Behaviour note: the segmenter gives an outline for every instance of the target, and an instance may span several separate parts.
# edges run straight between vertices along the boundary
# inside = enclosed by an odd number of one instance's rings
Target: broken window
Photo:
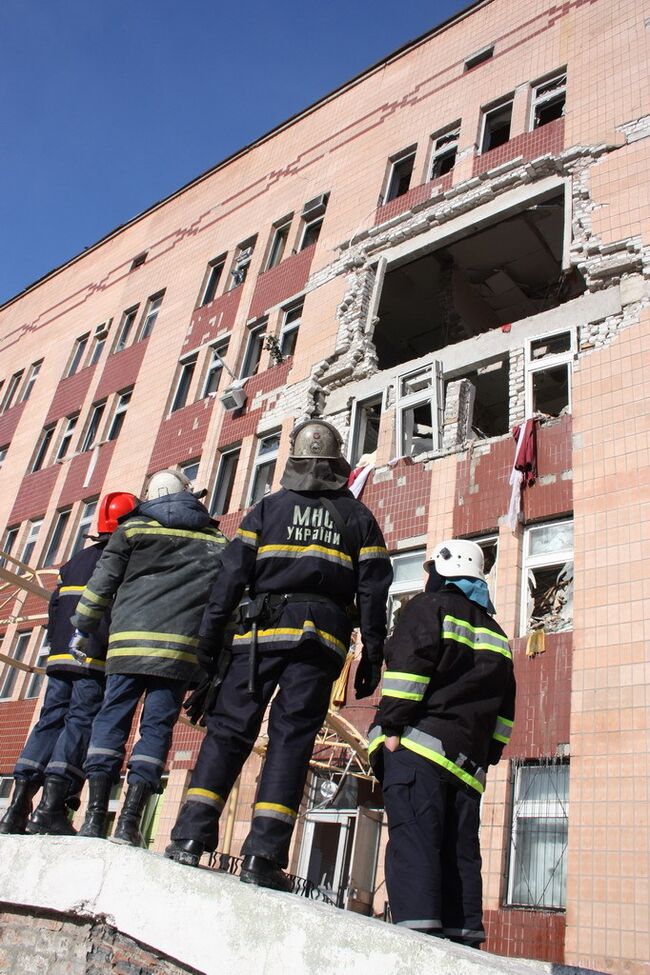
[[[493,108],[484,111],[483,120],[483,130],[480,145],[480,152],[485,153],[509,141],[512,117],[513,103],[511,99]]]
[[[387,187],[384,199],[385,203],[405,194],[409,189],[415,161],[415,150],[411,149],[392,160],[391,166],[388,178]]]
[[[573,550],[573,520],[531,526],[524,533],[524,554],[521,626],[521,636],[535,630],[542,630],[547,633],[567,631],[573,629],[573,593],[574,589]]]
[[[243,284],[246,279],[252,258],[256,241],[256,236],[240,244],[235,255],[230,273],[231,277],[230,290]]]
[[[584,292],[584,283],[577,273],[569,279],[562,268],[565,221],[565,201],[563,191],[530,201],[519,210],[497,221],[486,223],[478,230],[420,256],[389,267],[384,275],[373,337],[377,353],[379,368],[383,370],[426,355],[502,325],[516,322],[556,307]]]
[[[566,71],[537,86],[534,90],[532,104],[532,120],[531,128],[535,129],[564,116],[566,96]]]
[[[276,432],[259,439],[257,455],[255,460],[249,501],[249,505],[255,504],[271,491],[279,448],[280,440],[280,433]]]
[[[575,356],[576,334],[574,329],[529,340],[526,347],[526,415],[531,416],[536,413],[541,413],[551,416],[559,416],[565,408],[571,410],[571,385],[572,363]]]
[[[423,591],[426,580],[426,573],[423,566],[426,556],[424,549],[417,549],[409,552],[396,554],[391,557],[393,572],[393,580],[389,592],[387,616],[388,632],[392,632],[402,610],[413,596]]]
[[[511,905],[549,909],[564,909],[566,905],[566,887],[569,799],[569,764],[556,762],[547,764],[517,764],[514,768],[512,826],[507,903]]]
[[[383,396],[379,395],[356,403],[352,425],[353,431],[352,444],[349,457],[350,464],[354,467],[362,457],[374,454],[377,449],[381,416]]]
[[[448,389],[451,383],[463,379],[469,380],[474,388],[475,393],[470,422],[471,430],[482,439],[506,434],[510,431],[509,416],[510,397],[509,382],[509,358],[507,356],[480,366],[473,370],[454,375],[446,380],[445,387],[445,402],[447,402]]]
[[[459,131],[458,126],[434,139],[429,179],[431,180],[439,178],[452,170],[455,164],[458,149]]]
[[[436,362],[400,377],[398,381],[398,398],[397,407],[399,455],[414,458],[426,453],[439,449],[441,445],[442,413],[443,394],[441,364]]]

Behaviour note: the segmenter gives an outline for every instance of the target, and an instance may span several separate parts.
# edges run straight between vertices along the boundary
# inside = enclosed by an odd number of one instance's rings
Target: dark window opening
[[[564,116],[566,97],[566,72],[540,85],[535,89],[533,103],[533,128],[538,128]]]
[[[52,426],[43,430],[37,448],[31,470],[33,472],[37,472],[43,467],[49,447],[53,438],[55,426]]]
[[[483,136],[481,147],[481,153],[484,153],[508,142],[510,138],[510,134],[513,103],[509,102],[485,113]]]
[[[532,376],[533,408],[534,413],[542,413],[556,417],[569,405],[569,384],[570,366],[567,362],[550,368],[534,372]]]
[[[291,225],[291,221],[287,220],[286,222],[274,228],[266,266],[267,270],[277,266],[283,258],[288,238]]]
[[[146,251],[137,255],[133,260],[130,269],[131,272],[144,264],[146,260],[148,252]]]
[[[489,60],[494,56],[494,44],[480,50],[467,58],[464,63],[464,71],[468,71]]]
[[[186,405],[186,404],[197,361],[197,355],[181,363],[180,370],[177,381],[177,385],[170,410],[170,414],[182,408]]]
[[[414,152],[407,156],[394,162],[392,166],[390,177],[385,199],[386,203],[404,194],[409,190],[414,167],[415,157]]]
[[[267,323],[265,321],[263,324],[250,330],[247,342],[245,355],[240,375],[240,378],[248,377],[256,374],[258,369],[264,344],[264,340],[267,327]]]
[[[211,515],[216,516],[224,514],[230,510],[230,506],[241,449],[237,448],[223,453],[220,460],[215,486],[210,506]]]
[[[305,225],[300,247],[299,250],[301,251],[313,245],[318,241],[321,231],[323,223],[323,218],[320,218]]]
[[[520,212],[387,272],[383,284],[374,339],[380,369],[391,368],[505,324],[509,324],[554,308],[584,292],[584,282],[577,272],[568,276],[562,269],[564,230],[564,196],[558,194],[528,206]]]
[[[537,128],[564,116],[565,95],[563,95],[543,105],[537,106],[535,110],[534,127]]]
[[[222,260],[210,265],[201,302],[202,306],[209,304],[214,300],[225,264],[226,263]]]
[[[475,391],[471,422],[471,430],[482,439],[502,435],[509,433],[509,404],[510,400],[509,381],[509,358],[503,358],[479,367],[472,371],[457,375],[445,383],[445,394],[450,382],[463,378],[471,381]]]
[[[441,177],[452,170],[455,164],[458,148],[459,130],[454,130],[443,135],[435,140],[430,177],[431,180]]]
[[[374,454],[377,448],[382,408],[382,396],[357,404],[354,435],[350,461],[353,466],[359,462],[361,458]]]

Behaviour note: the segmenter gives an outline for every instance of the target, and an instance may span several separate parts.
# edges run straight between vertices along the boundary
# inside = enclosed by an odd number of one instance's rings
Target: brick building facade
[[[342,430],[351,462],[372,465],[362,497],[377,516],[396,564],[391,613],[422,584],[421,561],[428,547],[449,533],[482,541],[493,565],[490,578],[499,621],[513,639],[519,694],[515,734],[504,761],[492,771],[481,811],[488,950],[632,974],[647,972],[650,953],[649,686],[644,603],[650,584],[644,549],[650,530],[650,400],[646,380],[650,326],[650,96],[647,0],[481,0],[262,137],[19,294],[0,309],[0,548],[34,567],[46,588],[90,524],[101,492],[118,489],[141,493],[149,472],[177,463],[202,487],[226,534],[233,532],[247,507],[280,477],[294,420],[320,409]],[[8,778],[37,709],[40,679],[29,671],[42,653],[44,601],[3,589],[1,652],[28,666],[25,670],[2,663],[0,674],[0,774]],[[316,777],[295,839],[292,866],[343,890],[349,880],[352,830],[359,827],[356,803],[371,809],[380,801],[360,779],[329,807]],[[198,749],[199,733],[181,724],[175,734],[166,789],[151,827],[153,849],[164,847]],[[252,756],[226,821],[227,848],[236,854],[245,834],[261,757]],[[511,484],[515,447],[512,429],[535,417],[538,478],[520,492]],[[372,886],[377,914],[385,902],[380,834]],[[350,700],[343,713],[363,734],[373,711]]]

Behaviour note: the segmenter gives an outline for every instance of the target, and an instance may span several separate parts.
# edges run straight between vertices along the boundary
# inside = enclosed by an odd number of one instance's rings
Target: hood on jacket
[[[312,492],[329,491],[334,491],[347,487],[348,479],[351,469],[349,464],[345,458],[324,458],[290,457],[287,461],[280,483],[287,490]]]
[[[196,530],[216,525],[205,506],[192,494],[186,491],[182,491],[141,502],[135,510],[128,516],[141,515],[152,518],[167,528],[179,528]]]

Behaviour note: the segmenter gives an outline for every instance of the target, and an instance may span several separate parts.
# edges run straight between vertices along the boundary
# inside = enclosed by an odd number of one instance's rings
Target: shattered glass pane
[[[573,521],[567,521],[559,524],[538,526],[529,528],[529,555],[534,556],[557,552],[567,552],[573,550]]]
[[[573,629],[573,561],[559,564],[529,569],[528,574],[527,630],[542,629],[546,632],[559,632]]]
[[[431,404],[427,402],[402,411],[402,455],[409,457],[415,457],[421,454],[433,451],[434,447],[434,433],[433,429]]]

